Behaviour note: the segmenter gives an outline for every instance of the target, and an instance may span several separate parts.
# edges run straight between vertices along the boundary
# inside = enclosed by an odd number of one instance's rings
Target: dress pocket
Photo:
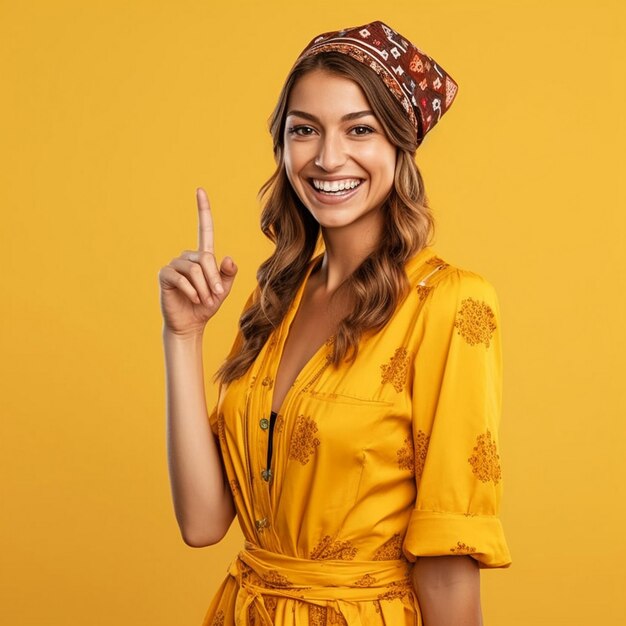
[[[349,394],[336,392],[319,391],[308,393],[302,396],[297,408],[300,421],[310,418],[314,422],[316,434],[321,444],[319,450],[320,454],[324,449],[330,458],[341,457],[352,463],[364,463],[364,452],[377,448],[381,442],[394,437],[398,430],[398,422],[402,420],[397,414],[397,408],[392,401],[359,397]]]
[[[382,409],[385,407],[393,406],[394,402],[390,401],[359,397],[350,394],[331,392],[311,391],[307,394],[316,400],[362,406],[371,406],[375,408],[378,407]]]

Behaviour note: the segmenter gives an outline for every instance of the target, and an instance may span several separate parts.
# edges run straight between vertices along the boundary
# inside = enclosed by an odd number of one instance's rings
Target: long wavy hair
[[[269,119],[269,129],[272,136],[276,170],[259,190],[258,198],[263,204],[260,221],[261,230],[275,245],[274,253],[260,265],[256,275],[258,283],[239,320],[239,333],[231,352],[214,375],[214,380],[227,383],[242,376],[254,361],[271,333],[281,322],[301,283],[318,245],[323,243],[320,225],[302,203],[289,182],[284,165],[284,134],[287,105],[290,92],[298,79],[311,70],[323,70],[356,82],[362,89],[388,138],[397,148],[394,184],[383,205],[384,225],[377,248],[360,264],[340,287],[351,299],[351,312],[340,323],[335,334],[331,365],[335,366],[344,360],[351,362],[357,357],[359,340],[365,332],[375,333],[384,327],[410,289],[404,266],[409,259],[431,242],[435,226],[426,195],[422,176],[414,160],[418,145],[415,130],[400,104],[372,69],[343,53],[326,52],[300,59],[289,72],[275,108]]]

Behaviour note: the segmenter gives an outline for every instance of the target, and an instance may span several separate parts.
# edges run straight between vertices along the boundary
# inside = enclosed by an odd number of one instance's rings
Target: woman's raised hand
[[[225,257],[218,268],[214,252],[214,236],[212,214],[207,194],[203,188],[198,188],[196,192],[199,226],[198,251],[186,250],[159,270],[160,299],[165,328],[174,333],[184,335],[202,333],[207,322],[217,311],[230,292],[238,268],[230,257]]]

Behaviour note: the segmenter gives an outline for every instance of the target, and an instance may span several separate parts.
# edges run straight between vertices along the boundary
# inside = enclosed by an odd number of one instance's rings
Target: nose
[[[315,164],[326,171],[332,171],[342,166],[346,162],[347,156],[344,144],[340,133],[327,133],[319,143],[319,150],[315,160]]]

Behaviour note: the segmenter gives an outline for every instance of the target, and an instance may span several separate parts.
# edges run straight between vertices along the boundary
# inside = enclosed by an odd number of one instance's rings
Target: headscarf
[[[297,58],[296,64],[304,57],[330,51],[346,54],[368,66],[375,71],[392,94],[399,101],[416,131],[418,146],[451,105],[458,91],[458,84],[437,62],[392,28],[380,21],[374,21],[364,25],[323,33],[311,40]]]

